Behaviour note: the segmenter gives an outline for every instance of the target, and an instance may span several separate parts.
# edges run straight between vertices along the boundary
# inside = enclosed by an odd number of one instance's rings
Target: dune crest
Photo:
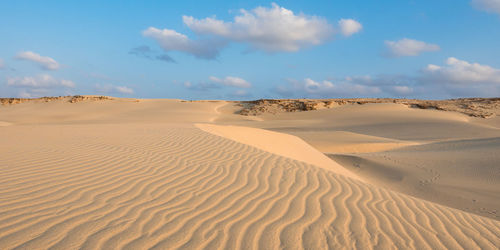
[[[197,123],[195,126],[207,132],[245,144],[255,147],[268,152],[321,167],[338,174],[344,175],[351,178],[359,179],[360,178],[332,160],[308,144],[298,137],[290,135],[262,129],[239,126],[228,126]]]

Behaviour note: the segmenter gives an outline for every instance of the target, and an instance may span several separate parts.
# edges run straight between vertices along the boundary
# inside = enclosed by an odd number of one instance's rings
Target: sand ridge
[[[306,143],[298,137],[281,133],[256,128],[237,126],[225,126],[210,124],[195,124],[195,126],[207,132],[245,144],[258,148],[264,151],[311,164],[328,170],[335,173],[347,176],[351,178],[358,179],[358,176],[353,174]]]

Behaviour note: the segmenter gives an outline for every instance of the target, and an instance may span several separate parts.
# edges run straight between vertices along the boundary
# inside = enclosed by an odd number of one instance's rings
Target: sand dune
[[[75,136],[70,140],[57,141],[57,146],[32,145],[29,158],[25,158],[26,148],[21,146],[11,148],[8,157],[2,157],[2,173],[0,219],[0,241],[2,249],[16,247],[30,249],[42,246],[66,249],[75,247],[108,249],[115,248],[213,247],[228,248],[245,247],[276,248],[282,246],[325,247],[410,247],[455,248],[461,246],[468,248],[493,248],[500,243],[500,222],[468,214],[365,184],[314,166],[269,153],[250,146],[212,135],[195,128],[154,126],[132,129],[118,126],[112,134],[108,126],[89,128],[58,127],[63,134],[73,134],[73,129],[93,131],[94,137]],[[33,127],[33,137],[45,129]]]
[[[86,102],[71,104],[54,102],[39,104],[20,104],[0,110],[3,120],[14,124],[0,128],[0,238],[0,249],[149,249],[239,249],[301,249],[335,249],[339,248],[378,249],[402,248],[423,249],[496,249],[500,244],[500,221],[480,216],[400,193],[311,164],[307,158],[285,157],[296,153],[292,143],[277,144],[274,149],[264,150],[258,145],[234,137],[234,127],[214,126],[215,130],[197,128],[194,124],[215,121],[224,102],[203,102],[187,103],[171,100],[155,100],[139,102],[113,101],[102,104]],[[273,131],[274,138],[291,138]],[[242,123],[263,123],[267,121],[242,121]],[[30,112],[34,112],[32,117],[20,117]],[[45,105],[54,108],[44,113]],[[96,113],[81,114],[86,109]],[[260,131],[252,128],[250,136]]]
[[[358,176],[353,174],[306,143],[298,137],[266,130],[248,127],[234,126],[224,126],[209,124],[195,124],[195,126],[207,132],[226,138],[248,145],[252,146],[267,152],[300,161],[326,169],[334,173],[343,175],[351,178],[358,179]]]
[[[499,220],[500,197],[497,190],[500,190],[500,154],[500,144],[497,140],[500,136],[500,120],[494,117],[488,119],[474,118],[460,113],[431,110],[414,109],[398,104],[367,104],[363,105],[346,105],[330,109],[293,113],[280,113],[273,115],[260,115],[261,122],[236,121],[230,114],[219,121],[246,126],[253,126],[294,135],[299,137],[323,153],[333,156],[334,160],[362,177],[366,181],[375,185],[462,210]],[[492,110],[495,114],[500,110]]]

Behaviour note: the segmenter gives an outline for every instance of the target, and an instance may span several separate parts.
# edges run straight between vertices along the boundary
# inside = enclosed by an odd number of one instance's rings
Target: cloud
[[[59,63],[52,58],[44,56],[42,56],[36,53],[29,51],[25,51],[17,54],[16,59],[30,61],[38,64],[42,69],[47,70],[56,70],[60,68],[60,67]]]
[[[5,67],[5,65],[3,59],[0,58],[0,69],[4,69]]]
[[[212,39],[200,40],[193,40],[189,39],[186,35],[179,33],[173,30],[165,29],[161,30],[153,27],[150,27],[143,32],[143,36],[151,38],[157,41],[162,48],[166,51],[179,51],[194,55],[195,57],[203,59],[214,59],[218,56],[219,52],[222,47],[226,46],[226,42],[224,42]]]
[[[191,39],[187,36],[174,30],[151,27],[143,31],[143,35],[155,39],[165,51],[179,51],[191,54],[198,58],[213,59],[217,57],[221,50],[230,43],[239,43],[247,45],[250,50],[260,50],[268,53],[281,52],[295,52],[305,48],[322,44],[332,39],[337,29],[323,17],[312,16],[301,13],[297,13],[273,3],[269,8],[260,6],[251,10],[241,9],[231,22],[218,19],[214,16],[201,19],[190,16],[182,16],[184,24],[197,35],[199,39]],[[341,34],[348,36],[360,31],[363,25],[353,19],[343,19],[339,22]]]
[[[166,54],[160,54],[151,49],[149,46],[144,45],[134,48],[132,48],[129,52],[129,54],[134,55],[152,60],[158,60],[166,62],[175,63],[176,61],[168,55]]]
[[[95,86],[95,90],[100,93],[107,94],[124,94],[129,95],[134,93],[134,91],[132,88],[124,86],[117,86],[109,84],[104,85],[96,84]]]
[[[393,95],[399,94],[402,96],[417,96],[421,98],[446,98],[469,97],[494,97],[500,95],[500,69],[494,68],[490,66],[477,63],[473,63],[451,57],[446,60],[445,65],[440,65],[429,64],[418,72],[413,76],[409,75],[378,77],[373,82],[375,85],[382,86],[383,91]]]
[[[25,98],[30,98],[53,95],[70,95],[72,94],[71,90],[75,88],[76,84],[72,81],[63,79],[57,79],[47,74],[42,74],[36,76],[14,77],[7,77],[7,87],[11,87],[19,89],[18,96]]]
[[[387,55],[393,57],[412,56],[416,56],[424,52],[428,52],[439,51],[440,49],[439,45],[424,43],[426,42],[405,38],[398,41],[385,41],[385,45],[387,49]]]
[[[495,13],[500,14],[500,0],[472,0],[471,2],[473,6],[480,10],[486,11],[487,12],[491,12]]]
[[[308,46],[321,44],[328,40],[333,34],[334,30],[331,24],[328,23],[326,19],[314,16],[309,16],[302,14],[296,14],[292,11],[273,3],[270,8],[262,7],[258,7],[249,11],[242,9],[240,11],[240,15],[234,17],[233,22],[227,22],[211,17],[203,19],[199,19],[189,16],[183,16],[184,23],[193,31],[198,34],[205,35],[212,35],[230,40],[231,41],[244,43],[255,49],[259,49],[269,52],[294,52]]]
[[[485,65],[464,61],[451,57],[446,60],[446,64],[442,66],[431,64],[428,65],[413,75],[392,75],[364,76],[349,76],[342,79],[333,79],[321,81],[316,81],[309,78],[302,80],[289,79],[287,85],[280,85],[275,87],[273,91],[284,97],[307,98],[329,98],[352,97],[388,97],[441,98],[474,97],[480,96],[485,97],[491,97],[500,96],[500,69]]]
[[[212,76],[210,76],[209,79],[210,81],[221,84],[227,86],[229,86],[241,88],[249,88],[252,86],[251,83],[243,79],[238,77],[228,76],[222,79]]]
[[[7,77],[7,86],[15,87],[36,88],[41,89],[62,87],[65,88],[75,88],[75,83],[71,81],[63,79],[59,80],[47,74],[44,74],[33,77]]]
[[[424,75],[423,79],[434,83],[463,84],[500,84],[500,70],[487,65],[483,65],[476,63],[472,63],[452,57],[447,59],[445,66],[441,66],[430,64],[423,70]]]
[[[341,34],[345,36],[346,37],[348,37],[352,35],[361,31],[363,27],[362,24],[355,20],[351,19],[342,19],[338,21],[338,23],[340,30]]]

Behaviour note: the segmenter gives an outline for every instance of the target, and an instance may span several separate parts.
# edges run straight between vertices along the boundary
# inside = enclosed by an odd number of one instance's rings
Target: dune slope
[[[358,176],[352,173],[320,152],[315,149],[298,137],[286,134],[255,128],[238,126],[224,126],[209,124],[195,124],[195,126],[207,132],[245,144],[255,147],[264,151],[311,164],[328,170],[329,171],[346,176],[351,178],[358,179]]]
[[[495,219],[500,221],[500,164],[500,137],[478,139],[455,140],[405,147],[399,149],[383,152],[364,154],[353,154],[345,155],[339,154],[329,156],[374,185],[384,187],[441,204]]]

